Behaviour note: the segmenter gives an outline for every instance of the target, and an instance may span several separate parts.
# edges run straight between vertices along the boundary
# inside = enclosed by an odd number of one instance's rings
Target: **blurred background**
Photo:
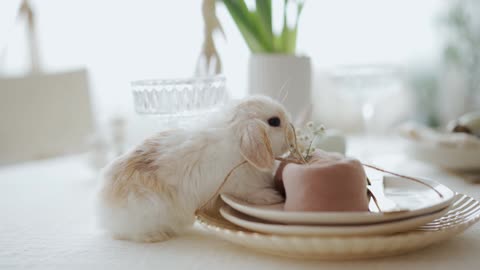
[[[2,154],[0,165],[72,152],[97,151],[97,164],[102,165],[102,155],[109,147],[118,152],[148,136],[152,130],[152,124],[135,113],[130,82],[141,79],[188,78],[195,75],[205,39],[204,20],[201,0],[156,1],[32,0],[27,5],[21,0],[0,1],[0,146]],[[402,121],[413,120],[432,126],[441,126],[462,114],[480,108],[480,2],[473,0],[403,0],[370,0],[358,1],[338,0],[334,1],[306,1],[299,19],[295,55],[308,56],[311,63],[311,101],[313,108],[313,118],[328,127],[351,133],[369,132],[381,134],[390,132]],[[238,98],[249,94],[249,59],[252,54],[225,4],[220,0],[214,9],[223,30],[214,32],[213,38],[226,80],[226,89],[231,97]],[[272,0],[273,29],[281,16],[283,0]],[[247,7],[255,9],[255,1],[246,0]],[[289,96],[296,96],[290,89]]]

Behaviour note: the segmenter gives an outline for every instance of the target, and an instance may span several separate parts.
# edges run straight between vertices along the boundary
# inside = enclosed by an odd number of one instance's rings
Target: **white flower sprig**
[[[301,154],[303,158],[307,161],[311,158],[311,154],[316,150],[315,141],[323,136],[325,132],[325,129],[323,125],[316,124],[310,120],[303,128],[297,128],[295,131],[297,135],[297,140],[298,150]]]

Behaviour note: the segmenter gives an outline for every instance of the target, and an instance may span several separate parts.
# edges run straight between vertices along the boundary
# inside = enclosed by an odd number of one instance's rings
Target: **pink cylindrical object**
[[[299,164],[291,163],[285,166],[282,174],[282,178],[286,193],[285,211],[368,211],[368,205],[369,201],[367,196],[366,175],[362,165],[358,160],[345,157],[339,154],[329,153],[321,151],[317,151],[309,164]]]

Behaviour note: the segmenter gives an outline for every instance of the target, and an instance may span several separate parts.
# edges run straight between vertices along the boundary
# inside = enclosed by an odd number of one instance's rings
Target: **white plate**
[[[384,177],[384,192],[386,197],[394,201],[399,207],[410,209],[410,211],[394,213],[356,212],[295,212],[283,210],[283,203],[272,205],[254,205],[227,194],[220,194],[223,201],[236,210],[245,214],[268,221],[289,224],[297,224],[312,225],[316,224],[331,225],[342,225],[369,224],[385,222],[413,217],[438,211],[450,205],[454,197],[455,193],[445,186],[434,181],[422,179],[423,181],[431,185],[444,196],[442,198],[433,190],[425,186],[415,182],[401,178],[395,177]]]
[[[264,234],[252,232],[234,225],[226,220],[202,213],[197,216],[197,220],[206,230],[223,239],[243,246],[250,250],[256,250],[267,253],[282,256],[301,258],[333,260],[360,259],[389,256],[414,251],[448,239],[464,231],[480,219],[480,203],[473,198],[458,194],[451,208],[444,216],[413,231],[390,235],[374,236],[359,236],[347,237],[333,236],[329,237],[319,236],[292,236]]]
[[[413,158],[429,163],[431,163],[446,169],[464,171],[480,170],[480,149],[459,148],[437,145],[433,145],[409,140],[405,151]]]
[[[416,228],[444,215],[447,211],[448,207],[433,213],[406,219],[389,222],[364,225],[289,225],[266,223],[258,219],[248,216],[237,211],[228,206],[224,206],[220,210],[221,215],[227,220],[238,226],[254,231],[270,234],[285,235],[314,236],[350,236],[373,235],[382,235],[408,231]]]

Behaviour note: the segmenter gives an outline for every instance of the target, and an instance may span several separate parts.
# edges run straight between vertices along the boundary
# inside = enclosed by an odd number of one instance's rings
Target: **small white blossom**
[[[317,150],[315,142],[316,141],[321,138],[325,131],[325,127],[322,125],[316,125],[313,121],[309,121],[304,127],[300,128],[295,128],[295,130],[297,141],[296,150],[294,145],[291,153],[300,153],[305,160],[309,160],[313,152]]]

